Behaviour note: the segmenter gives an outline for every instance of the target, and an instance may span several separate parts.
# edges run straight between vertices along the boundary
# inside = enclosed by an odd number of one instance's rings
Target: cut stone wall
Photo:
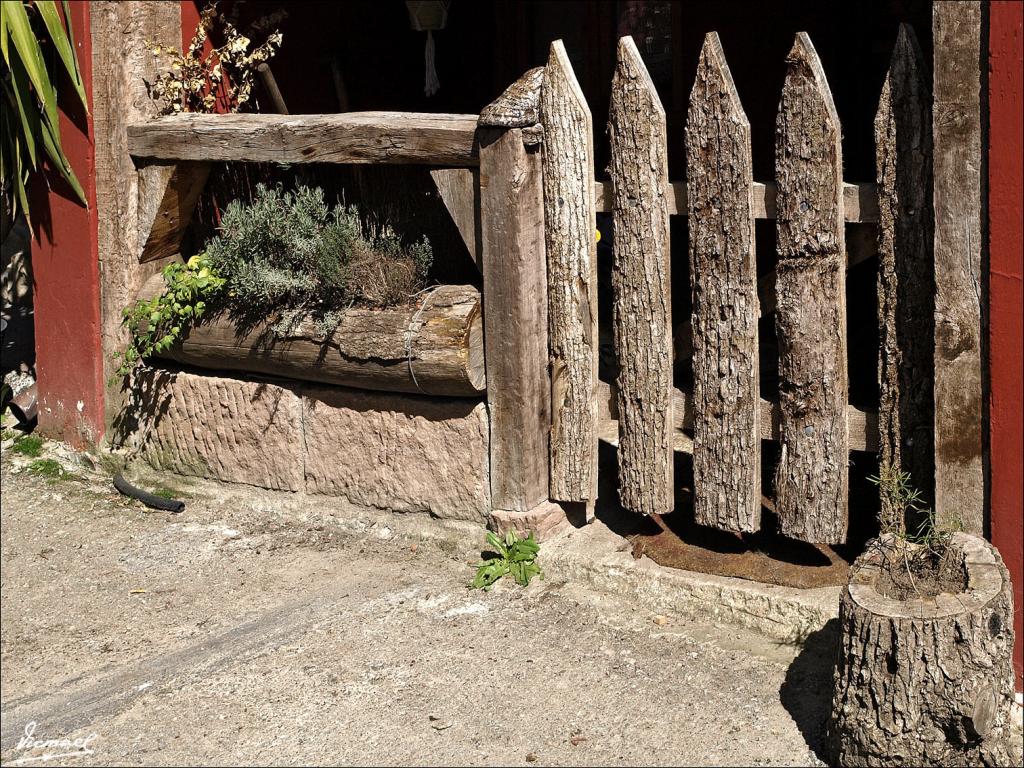
[[[122,420],[145,461],[158,470],[268,488],[343,498],[354,506],[408,512],[426,512],[437,517],[485,522],[490,512],[488,443],[490,434],[485,403],[479,400],[425,397],[298,384],[292,385],[147,368],[134,382],[134,400]]]

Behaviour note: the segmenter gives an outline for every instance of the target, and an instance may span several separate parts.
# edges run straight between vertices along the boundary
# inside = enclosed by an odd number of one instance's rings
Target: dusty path
[[[403,518],[342,516],[325,509],[316,519],[281,511],[259,496],[241,502],[196,495],[183,515],[152,513],[108,491],[103,473],[77,470],[83,479],[46,480],[23,469],[28,461],[5,452],[2,463],[2,761],[4,765],[41,753],[16,749],[27,723],[36,722],[35,738],[87,737],[93,753],[46,764],[301,764],[306,763],[820,765],[793,715],[816,744],[822,715],[825,663],[822,653],[798,650],[738,631],[669,618],[659,625],[648,612],[620,600],[551,580],[484,593],[466,590],[476,552],[444,540],[420,540]]]

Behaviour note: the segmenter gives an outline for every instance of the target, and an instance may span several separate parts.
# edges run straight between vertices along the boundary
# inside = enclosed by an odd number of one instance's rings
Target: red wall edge
[[[39,429],[46,434],[81,446],[98,442],[104,431],[104,380],[100,331],[100,286],[95,187],[94,139],[91,115],[85,113],[68,83],[57,85],[63,94],[60,127],[63,146],[90,204],[85,209],[62,180],[52,172],[46,172],[49,188],[42,178],[35,179],[31,193],[33,228],[36,239],[32,246],[37,380],[39,401]],[[89,3],[70,3],[70,13],[85,90],[91,103],[93,79]]]
[[[1024,599],[1021,592],[1024,581],[1024,501],[1022,465],[1023,378],[1021,353],[1024,325],[1022,310],[1022,273],[1024,269],[1024,243],[1022,239],[1024,195],[1022,188],[1024,143],[1022,139],[1024,100],[1022,37],[1024,33],[1024,3],[1002,0],[990,4],[989,71],[989,130],[990,330],[990,409],[991,521],[992,540],[1009,568],[1014,585],[1015,629],[1015,683],[1018,691],[1024,690]]]

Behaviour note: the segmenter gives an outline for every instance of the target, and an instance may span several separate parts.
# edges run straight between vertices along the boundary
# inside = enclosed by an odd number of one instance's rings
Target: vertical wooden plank
[[[687,181],[692,309],[694,405],[694,491],[696,522],[736,532],[758,530],[761,518],[758,327],[759,309],[754,235],[753,184],[750,124],[743,110],[717,34],[711,31],[705,38],[691,95],[686,129]]]
[[[982,449],[982,374],[981,347],[983,242],[981,228],[982,182],[981,113],[981,2],[933,3],[934,77],[933,125],[934,167],[935,352],[934,359],[935,510],[940,525],[951,528],[962,524],[967,532],[984,534],[984,475]]]
[[[878,313],[880,334],[879,367],[880,398],[879,421],[880,465],[900,468],[911,475],[913,483],[930,505],[934,489],[933,422],[933,371],[934,299],[933,228],[931,198],[931,166],[932,160],[930,101],[922,54],[912,29],[903,23],[900,29],[874,122],[879,213],[879,237]],[[885,494],[881,497],[882,530],[903,531],[906,524]]]
[[[163,266],[159,259],[142,265],[139,220],[152,220],[172,168],[154,165],[137,172],[128,150],[127,125],[134,120],[156,114],[157,108],[148,95],[146,81],[152,82],[164,62],[151,54],[152,43],[181,47],[181,4],[175,0],[117,2],[100,0],[90,3],[90,32],[92,39],[93,89],[93,125],[95,141],[96,198],[101,308],[101,334],[104,357],[104,381],[119,381],[114,375],[118,362],[113,355],[127,343],[127,333],[121,323],[123,311],[145,281]],[[121,410],[123,393],[118,382],[107,386],[104,406],[108,425]]]
[[[595,230],[593,130],[591,114],[561,40],[552,42],[540,97],[540,111],[544,134],[543,174],[548,285],[548,303],[552,418],[550,442],[550,493],[553,500],[573,502],[594,502],[597,489],[597,275]]]
[[[542,176],[542,160],[538,145],[525,146],[523,129],[479,129],[484,309],[485,359],[488,381],[487,393],[490,416],[490,456],[492,508],[525,513],[548,499],[548,435],[550,428],[550,387],[547,370],[548,363],[546,277]]]
[[[619,366],[617,407],[619,416],[619,494],[623,507],[642,514],[670,512],[673,506],[672,403],[672,341],[666,124],[663,106],[631,36],[619,39],[608,126],[611,148],[610,170],[613,186],[614,254],[612,281],[614,300],[613,319],[616,354]]]
[[[787,71],[778,114],[776,137],[777,213],[778,252],[776,325],[779,341],[779,376],[782,448],[775,476],[776,505],[782,534],[813,543],[841,543],[847,538],[848,454],[844,219],[840,123],[819,58],[807,34],[799,33],[787,59]]]

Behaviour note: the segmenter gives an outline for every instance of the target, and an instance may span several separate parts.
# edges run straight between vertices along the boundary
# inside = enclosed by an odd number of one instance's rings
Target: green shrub
[[[243,334],[275,313],[279,318],[271,332],[285,336],[302,317],[311,317],[320,336],[327,336],[337,327],[342,309],[355,304],[384,307],[400,304],[424,288],[434,254],[426,237],[408,246],[388,228],[372,241],[363,236],[357,208],[327,205],[322,189],[300,186],[293,192],[259,184],[252,202],[232,201],[223,213],[218,235],[209,241],[204,252],[190,258],[186,264],[174,263],[164,269],[165,292],[151,300],[139,301],[124,310],[123,321],[131,333],[131,343],[123,354],[118,374],[124,377],[142,358],[170,349],[206,311],[227,311]]]
[[[363,237],[356,207],[328,207],[321,189],[300,186],[293,192],[260,184],[251,203],[231,202],[222,216],[219,234],[206,245],[212,268],[227,281],[227,306],[244,327],[246,319],[257,322],[275,310],[282,313],[283,322],[277,329],[283,331],[291,320],[310,314],[327,333],[336,325],[337,311],[353,304],[388,306],[400,303],[423,288],[433,255],[426,238],[408,248],[390,231],[371,242]]]
[[[37,459],[28,466],[28,471],[35,475],[49,479],[51,481],[64,478],[66,473],[60,463],[53,459]]]

